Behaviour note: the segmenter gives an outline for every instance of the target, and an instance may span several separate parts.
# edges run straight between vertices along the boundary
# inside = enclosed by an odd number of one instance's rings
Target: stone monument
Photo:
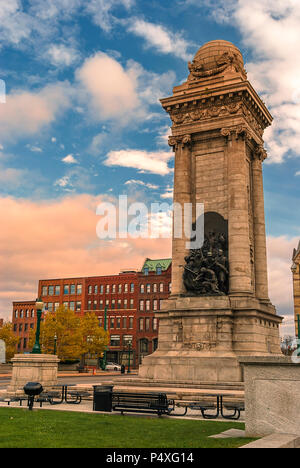
[[[248,81],[241,52],[231,42],[216,40],[202,46],[189,66],[190,73],[187,81],[173,90],[173,96],[161,100],[162,105],[173,121],[172,132],[169,142],[175,153],[174,201],[183,207],[186,202],[193,205],[193,224],[196,220],[196,203],[204,203],[204,242],[201,248],[189,250],[186,244],[192,239],[173,237],[172,258],[172,292],[170,298],[163,303],[162,308],[156,315],[159,319],[159,347],[152,355],[145,357],[139,372],[139,377],[172,382],[211,383],[242,382],[242,371],[237,356],[250,356],[280,354],[279,325],[281,321],[269,299],[268,288],[262,164],[267,155],[264,145],[263,132],[272,122],[272,117],[265,105]]]

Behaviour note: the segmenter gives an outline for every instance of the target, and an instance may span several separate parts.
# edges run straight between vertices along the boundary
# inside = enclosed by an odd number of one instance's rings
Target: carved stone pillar
[[[227,144],[226,148],[228,165],[228,228],[229,250],[230,277],[229,282],[229,295],[246,295],[253,294],[253,289],[252,282],[249,226],[248,194],[247,185],[246,146],[247,130],[243,127],[223,128],[220,133],[226,138]]]
[[[263,182],[262,169],[262,163],[267,156],[266,152],[262,146],[259,146],[253,154],[252,169],[253,193],[254,241],[255,269],[255,283],[256,297],[261,300],[269,302],[268,289],[267,260],[266,245],[265,223],[264,204]]]
[[[172,295],[179,295],[184,293],[185,291],[182,280],[183,266],[185,262],[184,259],[189,251],[185,245],[191,240],[185,236],[184,227],[184,212],[185,204],[191,203],[191,190],[191,135],[186,135],[182,136],[169,138],[169,144],[173,149],[175,153],[175,171],[174,178],[175,182],[174,187],[174,203],[180,208],[176,212],[178,216],[177,221],[181,227],[182,236],[180,238],[174,236],[174,231],[176,228],[173,221],[173,235],[172,256],[173,260],[172,265]],[[181,207],[181,216],[179,213]],[[179,215],[181,219],[181,224],[180,222]]]

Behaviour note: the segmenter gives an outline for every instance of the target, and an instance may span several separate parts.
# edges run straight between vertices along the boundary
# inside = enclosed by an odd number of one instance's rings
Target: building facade
[[[110,342],[107,353],[107,361],[123,364],[137,367],[141,362],[144,356],[153,352],[157,348],[158,330],[158,321],[155,317],[155,312],[161,308],[161,301],[168,298],[171,286],[171,259],[154,260],[146,259],[141,271],[123,271],[116,275],[73,278],[39,280],[38,295],[44,303],[44,313],[55,311],[58,307],[62,305],[82,316],[86,313],[93,312],[98,316],[99,325],[110,332]],[[14,331],[21,338],[17,352],[30,352],[29,339],[30,330],[35,328],[36,320],[35,302],[14,302],[12,319]]]
[[[294,304],[295,329],[295,332],[296,336],[300,338],[299,333],[300,331],[298,325],[299,321],[298,316],[300,316],[300,241],[297,249],[294,249],[293,254],[292,260],[293,262],[292,266],[293,282]]]

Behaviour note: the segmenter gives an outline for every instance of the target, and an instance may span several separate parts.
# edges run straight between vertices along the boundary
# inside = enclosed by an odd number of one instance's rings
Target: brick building
[[[74,278],[39,280],[38,293],[45,305],[45,311],[55,311],[61,304],[72,310],[79,315],[92,311],[98,316],[100,326],[104,326],[105,309],[106,307],[106,328],[110,333],[110,343],[107,355],[107,361],[128,364],[128,342],[132,343],[130,354],[131,365],[135,367],[141,362],[143,356],[151,353],[157,348],[158,328],[158,322],[155,316],[155,311],[159,310],[161,301],[169,296],[171,280],[171,259],[154,260],[146,259],[141,271],[122,271],[116,275]],[[29,352],[28,341],[30,329],[34,328],[36,321],[35,302],[13,302],[13,325],[15,333],[21,337],[19,352]]]
[[[16,335],[20,337],[20,340],[17,347],[17,352],[24,352],[29,351],[28,345],[30,330],[35,328],[37,316],[36,315],[36,309],[35,305],[36,301],[18,301],[13,303],[13,314],[12,319],[13,329]]]
[[[298,315],[300,315],[300,241],[297,249],[294,249],[292,258],[293,262],[292,268],[293,278],[294,303],[294,307],[295,327],[295,332],[297,337],[299,336],[298,323]]]

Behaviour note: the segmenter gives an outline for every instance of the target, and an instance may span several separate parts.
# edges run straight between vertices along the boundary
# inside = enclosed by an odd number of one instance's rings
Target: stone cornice
[[[205,122],[214,119],[239,116],[243,117],[258,135],[262,137],[264,131],[272,122],[272,117],[264,104],[252,87],[249,82],[244,82],[239,85],[231,86],[226,86],[213,90],[213,89],[189,93],[187,92],[178,93],[169,98],[163,99],[161,101],[163,108],[168,112],[173,123],[173,128],[190,125],[194,123]]]

